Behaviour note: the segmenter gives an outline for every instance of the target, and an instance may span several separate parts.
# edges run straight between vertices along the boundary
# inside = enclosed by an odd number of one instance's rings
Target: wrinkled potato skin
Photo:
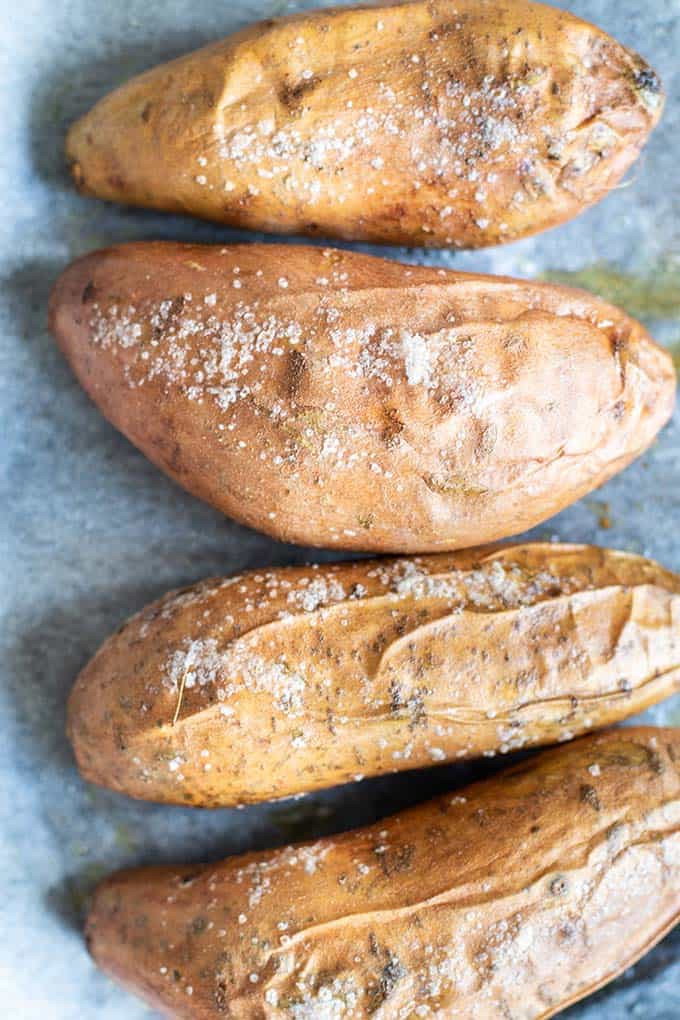
[[[381,552],[426,552],[474,546],[516,534],[536,525],[608,479],[644,450],[671,414],[676,389],[672,360],[634,319],[585,292],[559,286],[410,266],[339,250],[277,245],[195,246],[141,242],[94,253],[74,262],[57,281],[50,303],[50,326],[84,388],[111,422],[178,483],[231,516],[278,539],[303,544]]]
[[[149,605],[106,642],[78,678],[69,703],[69,732],[82,773],[91,780],[142,799],[216,807],[293,795],[371,775],[560,741],[643,710],[680,688],[680,579],[647,559],[592,547],[539,543],[429,557],[277,569],[206,581]]]
[[[413,1020],[417,1004],[431,1007],[426,1016],[526,1020],[544,1020],[609,981],[643,954],[676,924],[680,910],[680,732],[674,729],[635,728],[594,735],[540,755],[493,778],[365,828],[309,844],[242,856],[207,866],[150,868],[116,874],[98,888],[87,925],[90,949],[98,965],[171,1017],[200,1020],[225,1016],[233,1020],[292,1020],[344,1016],[360,1020]]]
[[[395,244],[476,247],[513,240],[564,222],[604,196],[633,162],[660,116],[664,98],[656,74],[637,56],[598,29],[560,10],[519,0],[459,0],[455,2],[419,2],[318,11],[265,22],[135,78],[99,102],[68,134],[67,151],[75,181],[83,191],[111,200],[187,213],[239,227]]]

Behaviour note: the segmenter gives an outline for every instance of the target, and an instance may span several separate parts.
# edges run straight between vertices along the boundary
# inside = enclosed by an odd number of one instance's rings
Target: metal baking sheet
[[[64,732],[65,700],[74,676],[106,635],[131,613],[166,590],[210,574],[332,556],[281,545],[236,525],[175,487],[103,419],[79,388],[45,331],[46,302],[51,283],[67,261],[94,247],[131,239],[236,240],[247,236],[197,222],[107,205],[76,196],[67,178],[62,153],[65,128],[103,93],[133,74],[256,20],[306,6],[261,0],[24,0],[3,6],[0,58],[0,270],[3,294],[0,304],[0,517],[0,878],[0,1013],[25,1020],[137,1020],[154,1015],[96,971],[85,951],[80,928],[84,902],[97,878],[118,867],[145,862],[206,859],[339,830],[374,818],[461,782],[480,768],[449,767],[352,785],[291,803],[212,813],[142,804],[86,785],[77,775]],[[680,0],[572,0],[561,5],[595,22],[644,54],[662,75],[670,98],[663,122],[624,185],[576,221],[545,235],[488,252],[458,253],[389,249],[390,257],[473,270],[554,278],[590,287],[642,318],[660,340],[680,354]],[[535,531],[536,536],[596,542],[650,555],[680,571],[680,432],[677,414],[648,455],[604,488]],[[670,937],[615,984],[567,1013],[582,1020],[676,1020],[680,1015],[680,933]],[[680,724],[680,697],[647,714],[655,722]]]

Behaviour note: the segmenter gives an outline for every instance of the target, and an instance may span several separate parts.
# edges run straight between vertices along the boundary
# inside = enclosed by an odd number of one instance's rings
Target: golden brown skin
[[[676,389],[672,360],[636,321],[592,295],[564,287],[411,266],[332,249],[258,244],[226,247],[139,242],[94,253],[71,264],[55,286],[50,305],[50,326],[80,381],[104,413],[142,451],[183,486],[236,519],[281,539],[303,544],[387,552],[421,552],[473,546],[518,533],[541,522],[608,479],[644,450],[671,414]]]
[[[598,29],[565,12],[523,0],[431,0],[319,11],[256,24],[229,38],[139,76],[106,97],[71,128],[66,148],[75,180],[83,191],[111,200],[192,214],[240,227],[396,244],[476,247],[512,240],[564,222],[604,196],[633,162],[661,114],[663,98],[659,79],[644,61]]]
[[[213,807],[289,796],[367,776],[561,741],[643,710],[680,688],[680,578],[641,557],[591,547],[539,543],[437,556],[267,570],[203,582],[151,604],[112,636],[80,674],[69,702],[69,734],[84,776],[138,798]]]
[[[232,1020],[413,1020],[417,1017],[544,1020],[617,976],[673,927],[680,913],[680,730],[635,728],[595,735],[543,754],[498,776],[360,830],[306,844],[242,856],[207,866],[148,868],[115,875],[98,888],[87,926],[90,950],[101,967],[171,1017],[198,1019],[228,1017]]]

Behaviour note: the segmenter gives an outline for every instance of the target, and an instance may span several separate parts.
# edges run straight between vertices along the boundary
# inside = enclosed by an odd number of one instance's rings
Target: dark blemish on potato
[[[383,873],[386,877],[391,877],[396,874],[407,872],[411,869],[413,859],[416,847],[410,843],[399,847],[389,848],[383,853],[379,855],[380,866]]]
[[[549,887],[551,895],[556,896],[564,896],[568,890],[568,881],[564,875],[559,875],[551,880]]]
[[[645,748],[645,752],[647,757],[647,764],[654,775],[661,775],[664,771],[664,764],[658,752],[652,748]]]
[[[389,448],[394,447],[398,442],[398,437],[404,429],[404,424],[399,418],[396,409],[392,407],[382,407],[384,422],[381,438],[384,444]]]
[[[658,106],[662,92],[662,87],[660,79],[653,69],[648,66],[642,66],[635,70],[633,77],[633,82],[636,89],[641,95],[643,102],[649,107],[654,108]]]
[[[140,115],[141,119],[144,123],[148,123],[150,118],[151,109],[153,104],[151,102],[147,102],[142,110]]]
[[[460,23],[454,21],[442,23],[428,33],[428,38],[432,41],[437,41],[441,38],[451,34],[457,34],[460,30]]]
[[[388,950],[388,959],[380,974],[377,985],[368,990],[369,1000],[367,1008],[369,1014],[376,1012],[393,993],[398,983],[407,973],[397,957]]]
[[[226,982],[221,978],[217,983],[213,996],[216,1009],[220,1012],[226,1012],[228,1008],[228,1002]]]
[[[403,203],[396,203],[385,210],[383,214],[383,218],[389,220],[399,223],[407,217],[408,213],[407,206]],[[408,66],[412,66],[409,59]],[[416,189],[414,185],[413,190],[415,194]]]
[[[404,706],[404,703],[402,699],[401,689],[397,679],[392,679],[389,686],[390,702],[390,712],[393,714],[398,714]]]
[[[279,98],[282,104],[290,111],[294,111],[299,105],[302,98],[314,90],[319,81],[319,77],[314,77],[301,80],[294,85],[284,84],[279,91]]]
[[[200,876],[200,872],[196,871],[180,877],[179,882],[180,887],[188,887]]]
[[[183,97],[183,102],[201,109],[203,107],[210,109],[214,108],[215,104],[215,98],[211,90],[204,85]]]
[[[601,809],[601,805],[596,790],[592,785],[585,784],[580,787],[579,794],[580,802],[586,804],[598,813]]]
[[[294,399],[298,395],[307,366],[307,361],[303,353],[297,350],[293,350],[289,352],[288,363],[288,391],[290,398]]]
[[[505,349],[514,352],[518,352],[522,350],[526,347],[526,341],[524,337],[516,334],[511,334],[504,338],[502,342]]]
[[[186,303],[186,300],[182,294],[171,299],[165,322],[168,327],[172,328],[176,326],[177,320],[183,311]],[[154,325],[152,329],[152,339],[159,341],[162,337],[165,329],[165,325]]]
[[[431,691],[426,688],[417,688],[413,693],[408,700],[408,707],[410,715],[409,724],[409,730],[413,731],[419,727],[426,725],[427,719],[427,714],[425,704],[425,696]]]
[[[82,304],[87,304],[93,300],[96,294],[96,289],[94,284],[92,280],[89,280],[82,292],[81,301]]]

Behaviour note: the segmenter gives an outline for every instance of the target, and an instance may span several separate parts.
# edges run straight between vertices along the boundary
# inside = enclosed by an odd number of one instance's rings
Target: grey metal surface
[[[122,619],[165,590],[209,574],[310,559],[311,552],[281,545],[229,522],[173,485],[106,423],[78,387],[45,331],[45,304],[52,281],[68,260],[96,246],[134,238],[235,239],[240,235],[204,224],[104,205],[75,195],[61,159],[65,127],[107,90],[132,74],[262,17],[306,6],[258,0],[117,0],[22,0],[0,14],[0,272],[3,278],[0,305],[0,615],[0,1013],[23,1020],[136,1020],[153,1015],[98,973],[86,955],[79,928],[84,899],[99,875],[131,863],[209,858],[340,829],[371,819],[462,781],[472,770],[450,768],[363,783],[295,803],[213,813],[141,804],[88,786],[79,779],[63,732],[65,699],[76,672]],[[553,271],[616,298],[651,326],[657,338],[680,351],[680,0],[572,0],[561,5],[597,23],[642,52],[661,73],[670,97],[664,121],[626,185],[576,221],[549,234],[485,253],[424,253],[391,249],[388,255],[456,267],[529,276]],[[643,459],[600,491],[536,531],[538,535],[596,542],[645,553],[680,571],[680,420],[678,416]],[[676,933],[609,989],[568,1013],[573,1018],[675,1020],[680,1016],[680,938]],[[680,724],[679,697],[649,713],[654,721]]]

